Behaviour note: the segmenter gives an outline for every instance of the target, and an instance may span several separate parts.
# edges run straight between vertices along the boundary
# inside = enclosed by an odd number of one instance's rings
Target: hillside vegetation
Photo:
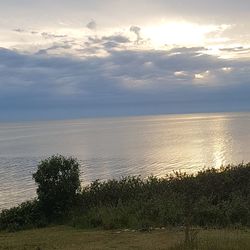
[[[224,228],[228,227],[239,228],[250,226],[250,164],[241,164],[237,166],[229,166],[218,169],[207,169],[194,174],[188,174],[177,172],[162,178],[157,178],[153,176],[143,179],[139,177],[127,177],[116,180],[109,180],[102,182],[97,180],[86,186],[80,187],[78,163],[76,159],[56,155],[44,161],[39,164],[37,172],[33,176],[38,186],[37,192],[38,196],[35,200],[25,202],[16,207],[1,211],[0,217],[0,229],[11,231],[43,227],[50,225],[63,224],[83,229],[117,229],[128,228],[147,231],[153,228],[168,227],[180,227],[184,226],[187,230],[187,237],[191,238],[190,227],[211,228]]]

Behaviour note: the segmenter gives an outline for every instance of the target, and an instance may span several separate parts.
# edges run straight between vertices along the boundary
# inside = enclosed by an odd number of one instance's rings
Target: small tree
[[[42,161],[38,166],[37,172],[33,174],[33,177],[38,186],[37,190],[38,200],[43,211],[49,220],[55,219],[67,213],[74,203],[77,195],[77,193],[80,189],[79,168],[79,164],[75,158],[69,157],[68,158],[60,155],[55,155],[51,157]]]

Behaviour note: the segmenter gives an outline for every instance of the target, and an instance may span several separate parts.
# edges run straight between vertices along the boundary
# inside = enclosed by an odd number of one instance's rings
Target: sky
[[[144,1],[116,0],[9,0],[0,2],[0,120],[28,120],[65,119],[97,116],[138,115],[203,112],[229,112],[250,110],[250,25],[249,21],[250,1],[242,0],[212,0],[208,1],[188,0],[183,1],[167,0]]]

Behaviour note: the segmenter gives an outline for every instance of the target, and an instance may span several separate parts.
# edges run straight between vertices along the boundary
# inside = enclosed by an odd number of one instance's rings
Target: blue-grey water
[[[10,207],[35,196],[35,185],[31,175],[36,171],[36,166],[39,161],[53,154],[60,154],[77,157],[81,164],[81,175],[82,183],[86,184],[93,180],[98,179],[118,178],[127,175],[140,175],[144,177],[153,174],[161,177],[174,170],[195,171],[204,167],[218,167],[223,165],[250,161],[250,113],[220,113],[216,114],[202,114],[134,117],[90,119],[42,122],[0,123],[0,209]]]

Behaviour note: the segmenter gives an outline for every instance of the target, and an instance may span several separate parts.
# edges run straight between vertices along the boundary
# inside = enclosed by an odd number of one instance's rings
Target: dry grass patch
[[[113,231],[88,231],[75,229],[71,227],[61,226],[47,228],[23,231],[14,233],[0,233],[0,249],[31,250],[48,250],[56,249],[65,250],[78,250],[82,249],[86,250],[125,249],[140,249],[147,250],[160,249],[185,250],[189,249],[206,250],[250,250],[250,234],[249,230],[205,230],[198,233],[197,244],[192,248],[185,247],[182,243],[184,234],[182,231],[174,230],[157,230],[150,232],[137,232],[127,231],[129,232],[115,230]]]

